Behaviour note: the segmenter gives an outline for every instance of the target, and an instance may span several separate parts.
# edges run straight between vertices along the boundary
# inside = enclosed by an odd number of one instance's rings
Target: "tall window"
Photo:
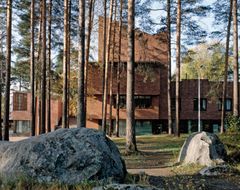
[[[13,110],[16,111],[26,111],[27,109],[27,94],[25,93],[14,93],[13,98]]]
[[[232,99],[230,98],[226,98],[225,101],[225,110],[228,111],[232,111]],[[219,98],[218,102],[217,106],[218,104],[218,110],[221,111],[222,109],[222,98]]]
[[[176,110],[176,98],[171,98],[171,110],[174,111]],[[179,98],[179,108],[181,111],[181,98]]]
[[[206,111],[207,109],[207,99],[205,98],[201,98],[200,101],[200,110],[202,111]],[[193,102],[194,100],[194,111],[198,111],[198,98],[194,98]]]
[[[135,107],[138,109],[146,109],[151,107],[152,105],[152,97],[150,96],[136,96],[134,97],[135,101]],[[125,109],[126,107],[126,96],[124,95],[120,95],[119,106],[120,108]],[[116,96],[114,96],[114,108],[116,108]]]

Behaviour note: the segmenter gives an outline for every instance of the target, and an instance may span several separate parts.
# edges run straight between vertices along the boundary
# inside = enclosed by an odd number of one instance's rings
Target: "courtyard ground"
[[[139,152],[133,155],[125,155],[125,138],[114,138],[112,139],[117,145],[126,163],[127,169],[129,173],[129,182],[148,184],[158,187],[163,187],[166,189],[208,189],[217,190],[230,189],[235,190],[240,189],[240,173],[238,172],[240,168],[240,150],[239,145],[240,139],[240,135],[234,135],[229,135],[219,136],[224,143],[228,152],[229,157],[228,162],[234,170],[234,172],[224,174],[224,175],[213,177],[205,177],[198,174],[198,173],[203,167],[198,165],[181,166],[177,164],[177,159],[180,149],[188,135],[183,135],[179,138],[167,135],[145,136],[137,137],[137,144]]]

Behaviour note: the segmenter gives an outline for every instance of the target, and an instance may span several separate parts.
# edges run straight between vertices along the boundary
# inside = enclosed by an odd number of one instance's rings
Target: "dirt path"
[[[169,167],[164,167],[166,168],[159,168],[143,169],[128,169],[127,171],[131,174],[139,174],[144,173],[151,176],[157,176],[155,177],[162,176],[166,176],[164,177],[173,176],[174,174]]]

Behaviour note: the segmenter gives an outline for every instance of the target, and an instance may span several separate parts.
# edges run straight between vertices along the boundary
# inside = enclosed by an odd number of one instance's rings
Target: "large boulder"
[[[120,182],[124,179],[126,172],[125,162],[122,160],[118,149],[115,144],[102,133],[92,129],[80,128],[76,128],[74,129],[60,129],[56,131],[17,142],[0,142],[0,173],[7,178],[17,177],[18,175],[23,176],[30,177],[40,182],[59,182],[69,184],[75,184],[87,180],[96,180],[109,179],[113,181]]]
[[[164,188],[158,188],[150,186],[135,184],[109,184],[111,185],[102,186],[93,188],[93,190],[160,190]]]
[[[184,144],[181,149],[178,161],[183,163],[186,164],[198,164],[203,165],[210,166],[218,164],[223,163],[225,158],[227,154],[223,144],[219,139],[217,135],[211,133],[203,132],[198,132],[200,133],[195,133],[189,136],[186,140]]]

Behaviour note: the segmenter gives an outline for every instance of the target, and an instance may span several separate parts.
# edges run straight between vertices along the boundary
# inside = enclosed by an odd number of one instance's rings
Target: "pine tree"
[[[127,96],[126,103],[127,101],[126,110],[127,114],[126,125],[126,152],[128,153],[137,151],[136,139],[135,128],[135,117],[134,110],[135,112],[134,103],[134,86],[135,80],[134,82],[135,74],[135,70],[134,49],[134,40],[135,34],[134,30],[135,24],[135,1],[133,0],[129,0],[128,3],[128,30],[127,34],[128,40],[128,52],[127,73],[127,90],[126,94]]]
[[[11,68],[11,48],[12,42],[11,44],[12,34],[12,0],[7,0],[7,21],[6,46],[6,70],[5,89],[5,102],[3,123],[4,131],[4,139],[5,141],[9,141],[9,129],[10,125],[9,120],[9,114],[10,96],[10,86]]]

